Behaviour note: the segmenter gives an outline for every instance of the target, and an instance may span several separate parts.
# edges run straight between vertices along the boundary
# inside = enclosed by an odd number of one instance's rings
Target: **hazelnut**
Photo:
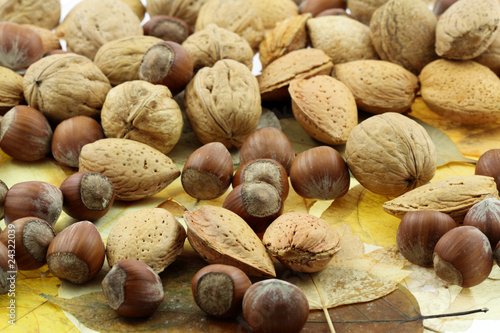
[[[452,5],[456,2],[458,1],[456,0],[436,0],[434,4],[432,9],[434,14],[438,17],[442,14]]]
[[[311,13],[315,17],[320,13],[324,11],[329,9],[336,8],[344,9],[346,6],[346,0],[303,0],[299,6],[299,10],[300,14]]]
[[[180,44],[170,41],[163,41],[153,45],[145,52],[139,68],[139,78],[154,84],[162,84],[168,87],[173,96],[182,91],[189,82],[193,73],[193,64],[189,55],[185,49]]]
[[[62,48],[60,41],[58,37],[55,33],[50,30],[36,25],[30,24],[23,24],[23,26],[31,28],[39,34],[42,42],[43,50],[43,54],[46,55],[51,51],[54,50],[61,50]]]
[[[486,235],[490,242],[492,250],[500,240],[500,199],[491,197],[493,198],[488,198],[481,201],[472,206],[467,213],[464,218],[463,224],[472,226],[477,228]]]
[[[277,189],[272,185],[266,182],[256,181],[242,183],[233,189],[226,197],[223,203],[222,207],[235,213],[241,217],[254,231],[258,235],[264,233],[267,228],[276,218],[282,214],[283,210],[283,202]]]
[[[63,195],[63,211],[70,216],[78,220],[85,220],[94,221],[105,215],[113,204],[115,195],[113,184],[105,175],[97,172],[81,171],[73,174],[66,178],[59,187]]]
[[[352,19],[356,19],[355,17],[342,8],[331,8],[324,10],[317,14],[315,17],[330,16],[346,16]]]
[[[431,266],[433,263],[433,252],[436,244],[445,233],[457,226],[455,221],[448,215],[441,212],[430,210],[423,210],[419,211],[414,211],[406,213],[401,220],[397,231],[396,242],[399,252],[408,260],[415,264],[423,266]]]
[[[4,215],[4,203],[6,195],[8,190],[8,186],[1,180],[0,181],[0,220],[3,219]]]
[[[52,137],[53,133],[49,123],[45,116],[37,110],[31,107],[22,105],[18,105],[11,109],[5,114],[0,123],[0,148],[7,154],[15,159],[26,161],[33,161],[38,160],[46,156],[50,151]]]
[[[80,151],[85,144],[94,142],[100,139],[104,138],[103,130],[100,124],[94,119],[87,116],[75,116],[64,120],[57,125],[54,131],[51,145],[52,155],[57,162],[65,166],[76,168],[78,168]]]
[[[27,181],[13,185],[8,191],[4,203],[4,211],[5,215],[4,220],[6,225],[19,218],[28,216],[37,217],[46,221],[53,226],[57,221],[62,211],[63,201],[63,196],[59,188],[49,183],[41,181]]]
[[[15,283],[15,280],[17,276],[17,267],[16,263],[8,249],[4,244],[0,242],[0,295],[3,294],[8,293],[11,288],[11,285]]]
[[[224,194],[231,184],[234,169],[233,160],[227,148],[219,142],[208,143],[197,149],[191,154],[184,165],[181,176],[181,182],[186,193],[197,199],[204,200],[214,199]]]
[[[482,154],[478,160],[475,167],[475,174],[480,175],[493,177],[497,186],[498,191],[500,191],[500,149],[491,149]]]
[[[201,310],[213,317],[220,318],[227,318],[236,317],[242,310],[242,302],[246,291],[252,284],[249,278],[243,271],[236,267],[222,264],[212,264],[201,269],[193,276],[191,284],[192,292],[195,302]]]
[[[306,150],[296,156],[291,167],[290,174],[290,179],[292,186],[296,193],[305,198],[312,199],[328,200],[337,198],[343,196],[348,192],[350,184],[350,177],[346,162],[336,150],[327,146],[321,146]]]
[[[144,317],[152,315],[159,307],[164,299],[164,294],[162,282],[158,274],[153,271],[147,264],[135,259],[123,259],[116,263],[106,275],[102,282],[102,287],[107,304],[120,315],[127,317]]]
[[[274,159],[283,165],[288,175],[295,155],[293,147],[290,141],[284,133],[279,129],[272,127],[264,127],[256,130],[246,137],[241,146],[239,159],[241,166],[252,159],[267,158]]]
[[[28,27],[12,22],[0,22],[0,65],[16,71],[23,70],[30,66],[30,65],[43,57],[43,44],[39,33]]]
[[[53,228],[47,221],[34,217],[25,217],[16,220],[11,223],[12,227],[5,228],[0,235],[0,241],[7,246],[11,243],[10,239],[14,239],[15,251],[15,259],[20,270],[33,270],[43,266],[46,262],[46,254],[50,243],[55,236],[55,232]]]
[[[449,231],[443,235],[437,243],[434,250],[433,259],[434,269],[438,277],[452,284],[458,285],[464,288],[468,288],[477,285],[486,279],[491,272],[493,263],[492,250],[487,237],[477,228],[470,226],[459,226]]]
[[[286,281],[275,279],[268,279],[253,284],[247,291],[243,299],[243,312],[245,320],[253,330],[254,333],[289,333],[300,332],[305,324],[309,314],[309,304],[306,296],[303,291],[296,286]]]
[[[47,263],[49,271],[55,276],[63,280],[66,280],[76,284],[82,284],[93,278],[101,269],[103,265],[105,256],[105,248],[99,232],[95,226],[89,221],[82,221],[73,224],[61,231],[52,241],[49,246],[47,253]]]
[[[239,167],[233,177],[232,183],[233,189],[244,182],[257,181],[261,181],[266,182],[274,186],[278,191],[283,202],[287,198],[289,191],[289,187],[288,174],[282,165],[274,159],[255,159],[245,163]]]
[[[494,255],[494,259],[498,266],[499,265],[500,267],[500,242],[498,242],[494,250],[493,257]]]
[[[162,39],[166,41],[172,41],[179,44],[182,44],[192,32],[192,31],[188,24],[183,20],[179,18],[165,15],[155,15],[150,18],[143,26],[144,35],[153,36]]]

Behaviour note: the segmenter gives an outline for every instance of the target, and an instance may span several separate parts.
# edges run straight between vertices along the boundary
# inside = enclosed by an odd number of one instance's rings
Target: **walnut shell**
[[[264,40],[259,45],[259,57],[263,68],[267,66],[270,63],[282,56],[295,50],[306,48],[308,41],[308,35],[306,29],[306,22],[313,16],[309,13],[303,14],[288,18],[276,24],[274,28],[266,33]]]
[[[500,121],[500,79],[489,68],[471,60],[458,61],[443,59],[439,59],[426,65],[419,76],[421,84],[421,92],[423,100],[431,110],[441,115],[446,119],[457,123],[474,124],[481,124]]]
[[[119,0],[127,4],[137,16],[141,22],[144,19],[146,11],[145,5],[143,4],[141,0]]]
[[[200,9],[202,5],[209,0],[148,0],[146,5],[146,9],[150,16],[163,15],[171,16],[180,18],[190,25],[194,27]]]
[[[203,29],[196,32],[188,37],[182,44],[184,48],[189,54],[191,58],[195,72],[204,67],[212,67],[218,61],[224,59],[233,59],[245,65],[251,70],[253,65],[253,51],[247,41],[237,34],[226,29],[220,27],[215,24],[209,24]]]
[[[499,194],[494,180],[492,177],[476,175],[449,177],[448,178],[427,184],[406,193],[392,200],[388,201],[383,204],[383,209],[388,213],[397,217],[402,218],[408,211],[427,210],[433,210],[445,213],[449,215],[458,223],[462,223],[466,214],[473,205],[487,198],[499,198]]]
[[[234,60],[227,59],[218,61],[212,68],[205,67],[198,72],[186,87],[184,103],[187,117],[197,138],[204,144],[215,141],[223,143],[227,147],[239,147],[247,136],[257,128],[262,111],[261,102],[257,80],[246,66]]]
[[[253,49],[257,49],[259,44],[264,37],[264,27],[261,19],[256,10],[252,8],[246,0],[208,0],[200,9],[195,27],[195,32],[204,28],[209,24],[214,23],[221,27],[236,33],[245,39]]]
[[[84,0],[75,6],[60,25],[56,28],[56,34],[67,42],[67,50],[87,57],[92,60],[100,47],[107,42],[123,37],[130,36],[143,35],[143,30],[138,17],[128,5],[122,1],[112,0]]]
[[[380,58],[401,65],[414,74],[418,74],[425,65],[437,58],[434,48],[435,40],[435,32],[437,20],[434,14],[423,1],[408,0],[390,0],[375,10],[372,16],[370,23],[370,30],[372,42]]]
[[[23,89],[23,77],[19,74],[12,70],[6,67],[0,66],[0,115],[4,114],[13,107],[20,104],[23,104],[24,100]]]
[[[389,0],[347,0],[347,6],[353,16],[357,18],[361,22],[367,25],[369,25],[372,16],[374,11]]]
[[[147,144],[165,154],[171,151],[180,139],[183,127],[183,118],[180,108],[173,98],[171,93],[167,87],[162,85],[155,85],[145,81],[137,80],[123,83],[111,89],[107,96],[101,112],[101,123],[106,137],[130,139]]]
[[[423,127],[411,119],[398,113],[389,112],[373,116],[363,121],[351,131],[346,144],[345,158],[349,168],[356,179],[367,189],[377,194],[389,196],[397,196],[423,185],[432,179],[436,171],[437,155],[435,146],[428,134]]]
[[[271,1],[267,0],[246,0],[256,11],[258,15],[261,19],[265,30],[273,29],[277,23],[282,21],[290,17],[298,16],[298,6],[291,0],[275,0]]]
[[[323,50],[312,48],[298,50],[288,53],[277,59],[263,69],[262,73],[258,78],[259,86],[262,100],[268,101],[275,100],[281,100],[289,98],[288,86],[292,80],[312,77],[316,75],[330,75],[333,65],[331,58],[327,56]]]
[[[294,80],[290,83],[289,90],[292,100],[292,110],[296,120],[308,134],[318,141],[331,145],[336,145],[345,143],[351,131],[358,123],[358,113],[355,100],[353,95],[345,84],[338,80],[328,75],[318,75],[311,78]]]
[[[442,14],[437,22],[435,48],[438,55],[444,58],[462,60],[472,59],[485,51],[493,41],[497,32],[500,22],[500,2],[497,0],[461,0],[451,6]]]
[[[137,200],[151,196],[159,192],[176,179],[180,175],[180,171],[169,157],[148,145],[128,139],[106,138],[85,145],[82,149],[79,158],[79,171],[90,171],[102,173],[112,182],[115,192],[116,200],[130,201]]]
[[[275,277],[276,275],[274,266],[270,257],[261,241],[255,233],[245,221],[236,214],[229,210],[221,207],[205,205],[194,211],[186,211],[184,214],[184,219],[188,227],[187,234],[188,239],[192,247],[206,261],[211,264],[225,264],[234,266],[240,269],[249,275],[254,276]]]
[[[162,41],[162,39],[151,36],[128,36],[105,43],[97,52],[94,59],[95,63],[107,77],[112,85],[115,86],[127,81],[139,80],[138,72],[144,53],[154,44]]]
[[[300,212],[288,212],[275,219],[266,230],[263,237],[263,242],[270,254],[291,270],[310,273],[317,272],[324,268],[330,261],[339,248],[340,237],[336,231],[329,223],[322,219],[313,215]]]
[[[393,63],[381,60],[359,60],[345,63],[335,64],[333,73],[336,78],[346,84],[354,96],[358,108],[371,113],[378,114],[386,112],[392,112],[401,113],[409,110],[414,100],[419,89],[419,82],[418,77],[403,67]]]
[[[113,226],[108,235],[106,247],[106,255],[108,263],[110,267],[121,260],[126,259],[135,259],[145,263],[153,269],[156,273],[160,273],[173,262],[182,252],[186,236],[186,231],[179,221],[168,210],[161,208],[145,208],[127,214],[121,217]]]
[[[61,0],[0,0],[0,21],[8,21],[20,24],[32,24],[51,30],[57,26],[61,17]]]
[[[363,59],[377,59],[379,58],[371,40],[369,27],[362,23],[346,16],[339,16],[329,15],[321,17],[312,18],[307,21],[307,26],[312,45],[312,47],[323,50],[332,60],[334,64]]]
[[[93,62],[84,56],[71,53],[47,56],[34,63],[27,69],[23,81],[24,94],[28,104],[40,111],[53,123],[58,123],[65,119],[78,115],[97,117],[103,104],[107,94],[111,87],[107,78]]]

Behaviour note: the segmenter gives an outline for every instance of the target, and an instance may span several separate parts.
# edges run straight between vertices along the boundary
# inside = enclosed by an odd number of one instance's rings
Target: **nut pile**
[[[432,11],[424,0],[363,0],[349,1],[295,0],[208,0],[150,0],[145,7],[139,0],[82,0],[60,23],[60,1],[35,0],[29,8],[14,0],[0,2],[0,150],[17,161],[29,163],[50,157],[71,173],[59,187],[39,180],[7,185],[0,178],[0,216],[7,226],[0,235],[0,275],[7,275],[8,246],[15,228],[15,264],[19,270],[34,270],[46,264],[54,276],[81,285],[98,275],[106,259],[111,268],[101,284],[108,305],[123,317],[149,317],[165,300],[160,275],[181,253],[186,240],[209,265],[192,277],[192,291],[195,303],[211,317],[226,318],[242,315],[255,332],[301,331],[309,312],[308,300],[300,289],[276,278],[276,260],[294,271],[312,273],[324,269],[338,250],[339,236],[328,222],[306,213],[284,211],[290,187],[305,200],[333,200],[347,194],[352,176],[371,192],[390,197],[383,209],[402,219],[397,234],[397,248],[411,263],[433,267],[441,279],[468,288],[481,283],[500,260],[500,149],[490,150],[479,158],[474,175],[431,182],[436,172],[436,148],[424,128],[406,116],[419,91],[427,106],[448,121],[477,125],[500,121],[500,2],[496,0],[460,0],[444,8],[444,1],[437,1]],[[115,223],[105,243],[93,222],[104,216],[116,201],[137,201],[156,195],[179,177],[186,194],[200,201],[221,198],[221,207],[202,204],[200,209],[184,212],[185,227],[165,208],[147,208],[124,215]],[[259,125],[264,106],[290,103],[296,121],[319,145],[298,154],[282,130]],[[168,157],[189,126],[199,146],[188,158],[182,169]],[[76,221],[56,235],[54,227],[63,210]],[[263,73],[252,74],[253,58],[259,56]],[[358,110],[372,114],[367,120],[359,121]],[[334,146],[346,144],[345,160]],[[239,163],[235,165],[231,152],[239,152]],[[249,276],[264,279],[253,285]],[[141,25],[146,11],[150,17]]]

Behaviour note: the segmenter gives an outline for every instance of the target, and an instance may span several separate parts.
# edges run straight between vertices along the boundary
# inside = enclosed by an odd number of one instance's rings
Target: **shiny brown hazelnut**
[[[43,54],[46,55],[53,50],[61,50],[62,48],[60,41],[58,37],[55,33],[50,30],[36,25],[30,24],[21,24],[24,26],[32,29],[37,32],[40,36],[42,42],[43,50]]]
[[[61,279],[77,284],[81,284],[86,282],[93,278],[101,269],[103,265],[105,256],[105,248],[99,232],[95,226],[89,221],[81,221],[73,224],[61,231],[52,241],[49,246],[47,253],[47,263],[49,271],[55,276]]]
[[[63,195],[63,211],[70,216],[78,220],[85,220],[94,221],[105,215],[109,210],[114,202],[115,194],[113,185],[109,179],[104,175],[97,172],[81,171],[71,175],[63,181],[59,188]]]
[[[415,264],[423,266],[431,266],[433,263],[433,253],[436,244],[445,233],[457,226],[456,222],[447,214],[441,212],[430,210],[422,210],[409,212],[404,215],[397,229],[396,242],[399,251],[406,259]]]
[[[500,267],[500,242],[498,242],[494,250],[493,257],[494,255],[494,259],[498,266],[499,265]]]
[[[141,261],[134,259],[123,259],[116,263],[106,275],[102,282],[102,287],[105,298],[108,305],[119,314],[126,317],[146,317],[152,315],[159,307],[164,299],[164,294],[162,282],[158,274],[153,271],[151,267]]]
[[[20,270],[33,270],[43,266],[46,262],[46,254],[50,243],[55,236],[55,232],[53,228],[47,221],[34,217],[24,217],[14,221],[0,233],[0,241],[7,246],[13,241],[15,248],[15,259]]]
[[[267,279],[253,284],[246,292],[243,301],[243,313],[246,321],[252,329],[254,333],[293,333],[300,332],[305,325],[309,314],[309,304],[306,296],[303,291],[296,286],[288,282],[277,279]]]
[[[435,247],[433,257],[433,261],[434,269],[438,277],[452,284],[458,285],[464,288],[468,288],[477,285],[485,280],[491,272],[493,264],[492,250],[488,238],[477,228],[470,226],[459,226],[449,231],[440,238]]]
[[[11,290],[15,290],[15,282],[17,275],[17,265],[14,258],[13,254],[9,250],[7,246],[0,242],[0,295],[7,293]]]
[[[323,11],[333,8],[346,8],[346,0],[305,0],[300,3],[299,8],[299,12],[302,14],[306,13],[310,13],[315,16]]]
[[[456,2],[458,1],[456,0],[436,0],[433,6],[433,10],[432,8],[434,14],[439,17],[441,15],[452,5]]]
[[[315,17],[330,16],[346,16],[352,19],[356,19],[355,17],[342,8],[331,8],[324,10],[317,14]]]
[[[258,235],[264,233],[267,228],[276,218],[282,214],[283,210],[283,202],[277,189],[272,185],[266,182],[258,181],[246,182],[242,183],[233,189],[226,197],[223,203],[222,207],[235,213],[241,217]]]
[[[234,168],[232,157],[227,148],[221,142],[213,142],[204,145],[193,152],[186,161],[183,168],[181,176],[181,182],[186,193],[197,199],[204,200],[214,199],[224,194],[231,184]]]
[[[95,119],[85,116],[75,116],[64,120],[57,125],[54,131],[51,145],[52,155],[57,162],[65,166],[76,168],[79,166],[79,157],[82,147],[86,144],[94,142],[105,137],[101,126]]]
[[[183,90],[190,80],[193,73],[193,63],[188,53],[180,44],[170,41],[163,41],[152,45],[144,54],[139,69],[139,78],[154,84],[161,84],[167,86],[174,96]]]
[[[247,162],[240,166],[233,177],[232,183],[233,189],[244,182],[257,181],[261,181],[266,182],[274,186],[278,191],[283,202],[287,198],[289,191],[289,187],[288,174],[282,165],[278,162],[275,159],[255,159]]]
[[[192,292],[195,302],[199,308],[212,317],[221,318],[227,318],[236,317],[242,310],[242,302],[246,291],[252,284],[248,276],[240,269],[233,266],[221,264],[212,264],[200,269],[193,277],[191,283]]]
[[[293,147],[290,141],[284,133],[279,129],[272,127],[264,127],[256,130],[246,137],[240,148],[239,163],[242,165],[251,160],[262,158],[268,158],[276,160],[284,167],[288,175],[295,155]]]
[[[8,186],[1,180],[0,181],[0,219],[3,219],[4,215],[4,203],[6,195],[8,190]]]
[[[497,198],[487,198],[477,203],[471,207],[465,216],[463,223],[465,225],[469,225],[477,228],[483,232],[488,238],[493,249],[500,240],[500,200]]]
[[[53,226],[57,221],[62,211],[63,201],[63,196],[59,188],[49,183],[41,181],[27,181],[14,184],[8,191],[4,203],[4,220],[7,225],[13,221],[20,218],[29,216],[33,217],[37,217],[46,221]]]
[[[33,63],[42,58],[43,54],[43,44],[39,33],[28,27],[12,22],[0,22],[0,66],[6,67],[16,71],[23,70],[27,68]]]
[[[192,30],[187,23],[183,20],[179,18],[165,15],[155,15],[150,18],[143,26],[144,35],[153,36],[162,39],[166,41],[172,41],[177,43],[182,44],[192,32]]]
[[[297,155],[294,160],[290,172],[290,181],[295,192],[304,198],[326,200],[334,199],[343,196],[348,192],[350,184],[350,177],[347,165],[341,155],[333,148],[326,146],[311,148]]]
[[[28,106],[22,105],[18,105],[11,109],[4,115],[0,124],[0,148],[7,154],[15,159],[26,161],[33,161],[38,160],[46,156],[50,151],[53,132],[49,123],[45,116],[37,110]]]
[[[482,154],[478,160],[475,167],[475,175],[481,175],[493,177],[497,185],[497,188],[500,192],[500,149],[491,149]]]

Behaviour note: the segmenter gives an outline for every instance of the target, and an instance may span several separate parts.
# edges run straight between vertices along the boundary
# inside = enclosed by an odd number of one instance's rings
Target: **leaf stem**
[[[320,291],[312,275],[310,275],[310,277],[319,295],[323,310],[324,313],[331,333],[336,333],[335,329],[332,322],[327,308],[323,299]]]
[[[414,318],[414,320],[420,320],[438,318],[460,316],[477,313],[481,312],[485,313],[489,311],[489,309],[487,308],[480,308],[482,309],[478,309],[467,311],[458,312],[445,314],[431,315],[422,316]]]

